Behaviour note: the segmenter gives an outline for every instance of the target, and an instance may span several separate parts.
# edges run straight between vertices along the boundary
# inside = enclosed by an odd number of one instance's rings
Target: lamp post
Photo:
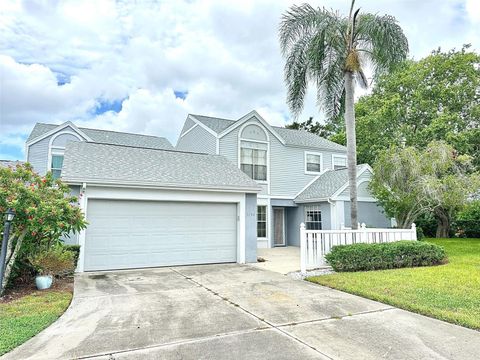
[[[4,293],[3,292],[3,282],[5,267],[7,247],[9,236],[11,223],[15,216],[15,212],[9,208],[5,215],[5,221],[4,225],[3,238],[0,255],[0,294]]]

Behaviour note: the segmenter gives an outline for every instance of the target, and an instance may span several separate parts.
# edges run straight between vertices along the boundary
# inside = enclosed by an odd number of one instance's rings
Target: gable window
[[[56,179],[60,178],[62,169],[64,156],[59,154],[52,154],[51,161],[51,170],[53,178]]]
[[[240,162],[241,170],[253,179],[261,181],[267,181],[267,153],[266,149],[254,148],[242,143],[241,152],[241,160]]]
[[[342,155],[333,155],[332,158],[333,169],[335,170],[342,169],[347,167],[347,157]]]
[[[309,152],[305,152],[305,172],[308,173],[320,173],[322,170],[322,154],[318,153]]]
[[[319,206],[306,206],[305,209],[305,221],[306,229],[309,230],[322,230],[322,218],[320,208]]]
[[[267,216],[266,211],[267,213],[267,207],[265,206],[257,206],[257,237],[260,238],[266,238],[267,234]]]

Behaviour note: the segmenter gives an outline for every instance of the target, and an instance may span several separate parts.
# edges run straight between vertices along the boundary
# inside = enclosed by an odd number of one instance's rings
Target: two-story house
[[[26,159],[41,176],[49,172],[69,185],[90,225],[77,236],[67,237],[66,242],[81,245],[78,271],[106,270],[176,265],[234,262],[243,263],[257,261],[257,248],[290,245],[299,246],[299,226],[304,221],[308,229],[334,229],[349,225],[349,203],[346,164],[346,149],[342,146],[307,132],[271,126],[255,110],[236,121],[196,115],[188,115],[175,148],[163,137],[76,127],[71,121],[61,124],[36,124],[26,143]],[[370,226],[383,227],[391,225],[367,190],[371,173],[369,165],[360,165],[358,171],[359,220]]]
[[[308,229],[337,229],[350,226],[350,207],[347,172],[346,147],[305,131],[288,129],[269,125],[255,110],[237,120],[233,120],[197,115],[188,115],[176,145],[176,149],[201,153],[222,155],[259,184],[261,191],[257,197],[257,243],[259,248],[289,245],[299,246],[299,227],[303,221]],[[390,222],[369,192],[368,185],[372,171],[368,164],[358,165],[358,205],[359,221],[371,227],[391,227]]]

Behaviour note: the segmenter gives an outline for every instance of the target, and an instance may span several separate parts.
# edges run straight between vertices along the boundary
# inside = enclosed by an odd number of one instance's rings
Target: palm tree
[[[408,51],[408,42],[401,28],[394,17],[387,15],[382,16],[368,13],[353,12],[355,0],[352,0],[349,16],[342,16],[339,12],[320,8],[314,8],[307,4],[292,7],[283,15],[279,30],[282,53],[286,60],[284,72],[287,89],[287,102],[296,119],[303,109],[304,99],[309,82],[315,83],[317,90],[317,102],[328,118],[334,118],[344,113],[347,141],[348,174],[351,206],[351,222],[353,230],[357,228],[357,189],[356,182],[357,172],[354,100],[354,93],[356,82],[363,88],[369,87],[364,71],[368,67],[372,70],[374,79],[388,71],[406,59]]]

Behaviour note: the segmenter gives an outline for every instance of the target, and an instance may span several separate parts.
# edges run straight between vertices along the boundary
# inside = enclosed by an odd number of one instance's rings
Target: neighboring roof
[[[325,149],[346,152],[346,147],[316,135],[303,130],[298,130],[290,129],[274,126],[272,127],[276,133],[284,140],[286,145]],[[222,132],[235,123],[238,120],[234,120],[198,115],[190,115],[192,116],[218,134]]]
[[[256,193],[260,189],[256,182],[251,179],[239,169],[222,156],[166,150],[83,142],[70,142],[66,146],[62,171],[62,179],[67,182],[78,182],[142,186],[177,187],[211,189],[220,189],[243,190]]]
[[[342,169],[327,171],[317,177],[318,178],[305,189],[294,199],[298,203],[321,199],[327,199],[333,195],[343,186],[348,182],[348,173],[346,168]],[[364,164],[356,166],[358,174],[368,165]]]
[[[174,148],[166,138],[162,137],[114,131],[95,129],[78,127],[81,131],[95,142],[101,143],[131,146],[136,146],[157,149],[169,149],[173,150]],[[27,140],[27,143],[57,128],[59,125],[40,123],[36,123],[30,135]]]
[[[0,167],[11,167],[13,168],[17,166],[15,165],[20,165],[24,163],[23,161],[13,160],[0,160]]]
[[[295,146],[310,147],[342,151],[346,151],[346,147],[342,145],[336,143],[304,130],[298,130],[290,129],[279,127],[274,126],[275,131],[284,139],[287,145]]]

